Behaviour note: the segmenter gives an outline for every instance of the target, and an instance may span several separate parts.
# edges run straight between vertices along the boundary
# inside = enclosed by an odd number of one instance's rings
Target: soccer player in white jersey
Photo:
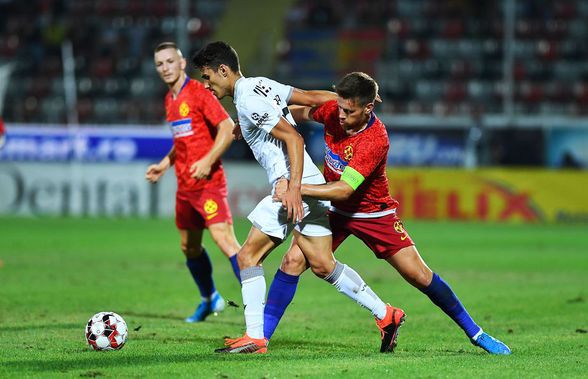
[[[281,202],[273,202],[271,194],[264,198],[247,217],[253,223],[250,232],[238,255],[242,287],[246,332],[242,338],[225,340],[225,347],[215,351],[222,353],[267,353],[267,341],[264,337],[263,318],[266,284],[261,264],[264,258],[293,231],[295,240],[309,263],[313,273],[336,287],[338,291],[343,293],[371,311],[381,332],[381,352],[390,352],[394,349],[399,328],[405,317],[404,312],[383,302],[353,269],[335,260],[331,249],[332,241],[327,213],[330,202],[301,197],[301,184],[321,184],[325,182],[321,173],[305,151],[303,139],[294,127],[295,123],[287,108],[288,103],[311,106],[315,106],[336,98],[336,94],[326,91],[302,91],[263,77],[245,78],[240,71],[238,55],[232,47],[223,42],[214,42],[207,45],[193,56],[192,63],[200,70],[206,87],[219,99],[229,96],[234,100],[243,137],[253,151],[254,156],[267,173],[270,184],[274,186],[278,179],[284,177],[290,181]]]

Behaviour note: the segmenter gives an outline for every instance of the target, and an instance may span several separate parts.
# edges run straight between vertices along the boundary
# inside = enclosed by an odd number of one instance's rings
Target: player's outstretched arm
[[[227,118],[219,123],[217,127],[217,134],[215,138],[214,143],[210,151],[201,159],[193,163],[190,169],[191,177],[198,179],[202,179],[208,177],[210,174],[212,165],[216,162],[229,147],[233,140],[233,130],[235,126],[233,121],[231,118]]]
[[[301,189],[302,195],[322,200],[337,201],[344,201],[348,199],[355,191],[349,184],[345,182],[340,180],[319,185],[303,185]]]
[[[281,200],[283,205],[288,210],[288,219],[292,219],[294,223],[298,222],[304,217],[301,192],[300,193],[304,158],[304,142],[302,137],[290,123],[285,118],[281,117],[279,123],[270,131],[271,135],[285,143],[290,164],[290,180],[287,188]]]
[[[316,107],[320,106],[329,101],[337,99],[337,95],[335,92],[323,90],[311,90],[307,91],[296,88],[294,88],[290,97],[288,104],[293,105],[299,105],[312,107]]]
[[[356,191],[347,183],[343,181],[335,181],[319,185],[305,184],[301,185],[301,193],[303,196],[307,196],[322,200],[337,201],[345,201]],[[288,187],[288,183],[287,179],[279,179],[276,185],[273,196],[273,201],[281,201],[284,194]]]
[[[350,166],[348,165],[343,171],[341,175],[340,180],[331,182],[321,185],[311,185],[305,186],[302,190],[303,195],[325,200],[338,201],[342,201],[347,200],[364,181],[365,177],[359,172]]]
[[[315,108],[306,106],[294,105],[287,106],[291,114],[297,124],[304,122],[313,121],[312,114]]]
[[[339,201],[344,201],[348,199],[363,182],[365,179],[363,175],[348,165],[342,173],[340,180],[318,185],[305,184],[301,186],[301,193],[303,196],[307,196],[322,200]],[[284,183],[285,179],[280,179],[276,185],[273,197],[273,200],[277,201],[281,200],[281,197],[284,192]]]
[[[147,169],[145,177],[148,181],[152,183],[156,183],[165,173],[169,167],[173,165],[175,161],[175,146],[173,146],[168,154],[157,164],[150,165]]]

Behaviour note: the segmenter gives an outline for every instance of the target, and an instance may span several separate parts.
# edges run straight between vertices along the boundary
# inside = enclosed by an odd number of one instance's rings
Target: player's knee
[[[202,247],[200,246],[190,246],[186,244],[181,244],[181,249],[186,258],[195,258],[199,257],[202,253]]]
[[[237,255],[237,260],[240,270],[257,265],[257,263],[250,254],[247,254],[247,252],[242,250]]]
[[[333,268],[328,266],[329,265],[316,265],[311,267],[312,272],[318,277],[322,279],[323,279],[329,275],[333,270]]]
[[[293,275],[298,275],[304,272],[307,267],[307,263],[305,258],[302,253],[289,253],[284,256],[280,269],[284,272]]]
[[[426,287],[430,284],[432,277],[432,272],[429,270],[416,270],[412,272],[405,276],[405,277],[408,282],[415,287],[421,289]]]

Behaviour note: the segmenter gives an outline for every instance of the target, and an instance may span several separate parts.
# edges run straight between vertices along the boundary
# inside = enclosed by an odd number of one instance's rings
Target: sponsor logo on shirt
[[[170,123],[170,128],[172,132],[174,138],[189,136],[194,134],[191,123],[191,118],[187,118],[185,119],[177,120]]]
[[[189,114],[190,110],[190,109],[187,103],[185,102],[186,101],[182,102],[179,108],[179,112],[182,117],[186,117]]]
[[[339,155],[335,154],[327,145],[325,152],[325,162],[329,167],[332,170],[339,174],[342,174],[343,170],[344,170],[348,163],[342,159]]]
[[[261,117],[258,113],[252,113],[251,117],[255,122],[256,120],[256,126],[259,127],[266,121],[269,119],[269,115],[268,113],[264,113]]]

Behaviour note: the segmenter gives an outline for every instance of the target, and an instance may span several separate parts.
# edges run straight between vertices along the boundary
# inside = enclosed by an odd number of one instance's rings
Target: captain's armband
[[[362,184],[365,179],[363,175],[362,175],[357,171],[351,167],[347,166],[344,170],[340,178],[340,180],[345,182],[350,185],[353,189],[354,191]]]

